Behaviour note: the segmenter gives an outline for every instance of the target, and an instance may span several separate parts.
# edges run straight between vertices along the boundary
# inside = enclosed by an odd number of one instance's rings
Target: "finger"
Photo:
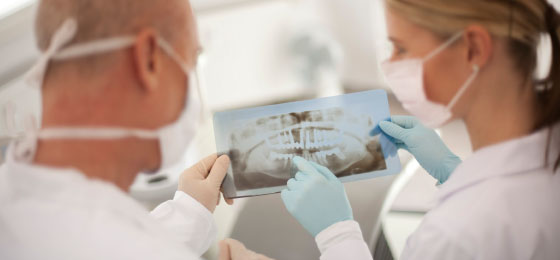
[[[213,154],[209,156],[208,156],[190,168],[188,171],[191,174],[195,174],[204,179],[207,177],[210,170],[217,159],[217,154]]]
[[[391,137],[395,139],[395,143],[397,140],[401,141],[406,137],[406,132],[407,130],[396,124],[391,122],[383,121],[379,123],[379,125],[380,129],[386,134]]]
[[[228,156],[224,155],[218,158],[215,162],[211,168],[210,172],[207,179],[209,181],[216,187],[220,187],[227,173],[230,164],[230,160]]]
[[[223,192],[221,188],[220,191],[222,194],[222,196],[224,200],[227,203],[225,204],[232,205],[234,204],[234,200],[231,198],[226,198],[225,194]]]
[[[225,202],[229,205],[233,205],[234,203],[234,202],[233,198],[227,198],[224,192],[223,193],[223,188],[220,188],[220,191]]]
[[[229,244],[230,252],[230,253],[232,260],[243,259],[245,259],[245,255],[247,254],[247,250],[243,243],[240,242],[234,239],[226,239],[227,243]]]
[[[291,212],[288,205],[291,205],[292,203],[293,197],[293,192],[288,190],[289,189],[283,189],[281,193],[281,198],[284,204],[284,205],[289,212]]]
[[[319,173],[320,173],[328,180],[337,180],[337,178],[328,168],[318,164],[314,162],[310,162],[311,165],[317,169]]]
[[[397,143],[396,145],[398,149],[403,149],[409,151],[409,149],[407,145],[401,142]]]
[[[296,156],[295,158],[294,156],[293,162],[299,171],[306,175],[311,176],[318,176],[323,177],[323,175],[316,170],[310,163],[310,162],[298,156]]]
[[[231,260],[231,254],[230,250],[229,245],[226,241],[227,240],[223,240],[219,242],[219,260]]]
[[[297,190],[300,185],[300,182],[299,182],[293,178],[291,179],[287,182],[287,186],[288,190],[292,191]]]
[[[407,116],[397,115],[391,117],[391,122],[392,122],[406,129],[408,129],[413,128],[419,124],[420,124],[418,120],[415,117],[411,116]]]
[[[260,254],[257,253],[256,255],[256,259],[259,260],[274,260],[264,255]]]
[[[370,131],[369,135],[372,136],[376,136],[382,133],[381,128],[380,130],[379,125],[378,125]]]
[[[295,176],[294,178],[298,181],[305,181],[308,177],[308,176],[301,172],[298,172]]]

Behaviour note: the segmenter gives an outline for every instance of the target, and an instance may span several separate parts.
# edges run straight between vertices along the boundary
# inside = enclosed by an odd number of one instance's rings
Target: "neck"
[[[119,76],[120,70],[115,69],[112,75],[105,77],[94,77],[90,80],[85,80],[79,77],[77,73],[67,68],[59,68],[59,74],[52,72],[45,80],[42,91],[43,104],[42,128],[59,127],[79,127],[110,126],[134,128],[128,120],[134,111],[127,109],[134,107],[126,97],[132,96],[125,93],[128,83],[119,81],[123,77]],[[58,168],[69,168],[76,169],[89,178],[105,181],[115,185],[124,191],[128,191],[138,173],[156,167],[159,163],[159,144],[157,140],[141,140],[133,138],[113,140],[39,140],[34,160],[35,164]]]
[[[517,138],[530,134],[534,128],[534,118],[536,113],[535,98],[531,84],[521,87],[521,83],[507,82],[493,84],[478,95],[468,114],[464,118],[470,137],[474,152],[485,147]],[[512,91],[515,89],[522,89],[525,91]],[[497,86],[503,86],[500,90]]]
[[[139,141],[131,139],[130,140],[114,141],[78,141],[74,140],[70,141],[39,141],[37,150],[34,161],[35,164],[58,168],[71,168],[76,169],[89,178],[105,181],[114,184],[122,190],[127,192],[132,184],[137,174],[143,170],[143,165],[146,165],[147,158],[139,156],[138,152],[129,152],[132,151],[149,151],[147,146],[151,146],[148,141]]]

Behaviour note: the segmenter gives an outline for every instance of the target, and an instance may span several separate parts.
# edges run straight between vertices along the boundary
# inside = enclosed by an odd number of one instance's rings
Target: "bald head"
[[[37,45],[40,50],[46,50],[54,33],[67,18],[75,18],[78,23],[78,32],[69,45],[118,36],[135,35],[145,28],[153,29],[163,38],[176,46],[192,44],[184,40],[191,40],[197,44],[195,22],[188,0],[41,0],[36,19],[36,33]]]
[[[42,50],[46,49],[54,32],[67,18],[74,18],[78,20],[79,30],[72,43],[76,43],[116,36],[137,34],[144,27],[153,27],[165,38],[170,41],[180,32],[188,33],[194,22],[192,17],[187,17],[186,13],[190,13],[190,6],[187,0],[61,0],[41,0],[36,19],[36,33],[38,46]]]

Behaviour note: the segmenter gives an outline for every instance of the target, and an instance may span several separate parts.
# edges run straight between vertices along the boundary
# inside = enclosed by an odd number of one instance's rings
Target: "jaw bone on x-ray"
[[[285,114],[257,119],[231,134],[231,149],[229,153],[232,160],[235,183],[238,190],[243,190],[266,187],[272,185],[283,186],[291,176],[291,161],[294,156],[299,156],[327,167],[339,177],[382,169],[386,168],[384,157],[377,137],[369,137],[368,133],[374,127],[372,119],[365,115],[353,115],[346,113],[340,108],[329,109]]]
[[[219,152],[230,156],[232,162],[230,172],[224,183],[224,191],[228,197],[252,196],[276,192],[280,191],[293,174],[291,162],[296,155],[327,167],[339,178],[360,174],[388,170],[386,156],[382,147],[383,135],[370,136],[371,130],[375,128],[380,120],[389,117],[387,108],[380,111],[353,109],[348,108],[351,102],[332,102],[355,94],[336,97],[269,106],[259,108],[218,113],[215,117],[216,138]],[[296,112],[290,110],[300,105],[311,108],[315,105],[320,104],[327,107]],[[229,131],[223,132],[221,127],[226,127]],[[268,115],[263,115],[262,111],[268,111]],[[223,122],[227,117],[229,124]],[[372,107],[383,107],[378,104]]]

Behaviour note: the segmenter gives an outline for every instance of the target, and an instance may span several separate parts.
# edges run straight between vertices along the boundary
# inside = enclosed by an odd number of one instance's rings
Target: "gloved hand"
[[[290,179],[287,184],[287,189],[283,190],[281,194],[282,199],[287,209],[311,235],[315,236],[328,227],[339,222],[353,219],[352,210],[346,194],[343,185],[332,172],[328,169],[315,163],[307,161],[300,157],[293,158],[293,164],[298,170],[294,178]]]
[[[393,138],[396,145],[399,149],[402,148],[410,152],[416,159],[423,168],[441,184],[445,182],[458,165],[462,162],[460,158],[451,152],[435,131],[424,126],[415,118],[411,116],[392,116],[390,122],[386,121],[380,122],[379,126],[384,133]]]
[[[219,260],[274,260],[261,254],[259,254],[247,249],[242,243],[236,240],[232,239],[225,239],[219,243],[220,252],[219,255]]]
[[[222,182],[225,177],[230,164],[230,158],[224,155],[218,158],[216,154],[213,154],[200,161],[200,162],[183,172],[179,179],[178,190],[182,191],[189,195],[206,207],[212,214],[220,201],[220,190]],[[225,200],[229,205],[233,204],[233,200]]]

